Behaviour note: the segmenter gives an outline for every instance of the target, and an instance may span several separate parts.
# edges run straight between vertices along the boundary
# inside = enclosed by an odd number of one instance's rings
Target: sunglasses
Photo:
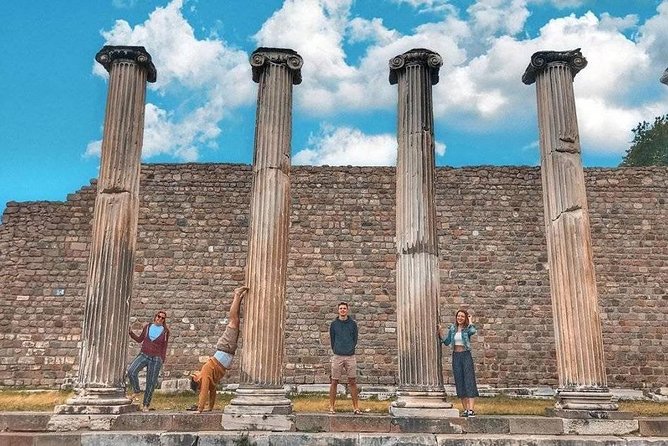
[[[156,318],[157,319],[166,320],[166,316],[157,315]]]

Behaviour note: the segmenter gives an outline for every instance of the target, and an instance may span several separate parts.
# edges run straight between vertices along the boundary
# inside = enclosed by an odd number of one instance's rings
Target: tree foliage
[[[634,137],[631,147],[627,151],[620,165],[629,167],[646,166],[668,166],[668,115],[656,117],[653,124],[644,121],[633,129]]]

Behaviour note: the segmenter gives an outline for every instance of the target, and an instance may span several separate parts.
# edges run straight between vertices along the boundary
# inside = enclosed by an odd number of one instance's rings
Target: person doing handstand
[[[249,288],[244,286],[235,289],[233,300],[228,316],[229,322],[223,334],[218,340],[216,346],[216,351],[212,357],[204,364],[199,372],[195,372],[191,378],[191,389],[195,391],[199,390],[198,404],[187,409],[200,412],[213,410],[215,404],[217,385],[231,366],[236,352],[240,321],[239,314],[242,301]]]

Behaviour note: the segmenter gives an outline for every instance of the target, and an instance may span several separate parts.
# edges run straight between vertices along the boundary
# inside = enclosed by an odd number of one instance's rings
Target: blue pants
[[[154,390],[157,386],[159,374],[162,366],[162,358],[159,356],[149,356],[140,352],[128,367],[127,374],[129,380],[132,387],[133,392],[138,393],[140,392],[138,374],[143,368],[147,368],[146,379],[146,388],[144,393],[143,402],[143,406],[149,406],[151,401]]]
[[[457,397],[462,398],[470,398],[479,396],[476,382],[473,359],[470,351],[464,351],[462,352],[453,352],[452,359],[452,365]]]

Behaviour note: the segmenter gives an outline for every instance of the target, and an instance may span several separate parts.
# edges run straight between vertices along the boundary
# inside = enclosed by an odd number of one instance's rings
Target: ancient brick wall
[[[448,324],[459,306],[472,309],[480,331],[473,344],[479,382],[495,386],[557,385],[539,169],[526,167],[480,167],[459,169],[438,168],[436,178],[441,267],[441,320]],[[285,356],[286,383],[323,383],[328,381],[328,325],[340,300],[348,301],[359,326],[359,381],[364,384],[396,384],[395,252],[394,247],[394,169],[365,167],[294,167],[293,175]],[[251,174],[250,165],[183,164],[142,166],[139,234],[132,308],[133,327],[138,330],[160,308],[166,309],[172,335],[164,377],[182,377],[206,359],[221,331],[233,288],[244,281]],[[54,387],[76,376],[95,184],[71,195],[65,203],[9,203],[0,226],[0,385]],[[587,169],[586,179],[609,384],[613,387],[668,386],[668,168]],[[451,383],[449,350],[444,348],[444,377]],[[131,342],[128,359],[137,353],[137,345]],[[238,376],[236,366],[228,380],[234,383]]]

